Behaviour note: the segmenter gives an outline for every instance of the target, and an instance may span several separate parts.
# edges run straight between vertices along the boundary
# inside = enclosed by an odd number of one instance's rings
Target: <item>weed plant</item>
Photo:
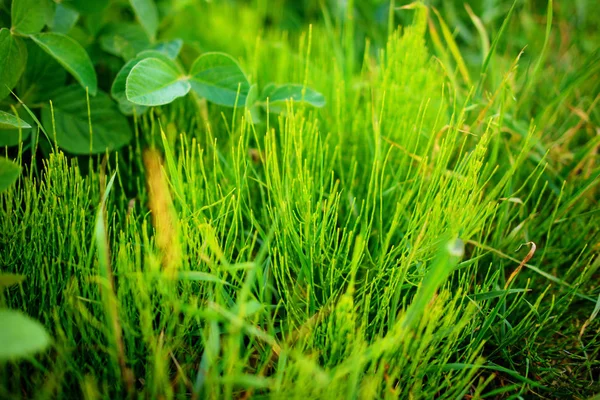
[[[382,25],[336,13],[323,2],[314,24],[290,31],[274,15],[265,29],[266,1],[242,3],[189,4],[161,33],[195,41],[199,49],[233,53],[255,82],[300,82],[323,93],[328,104],[320,110],[289,101],[280,115],[269,114],[258,124],[244,107],[232,110],[183,98],[134,119],[134,139],[121,151],[101,156],[71,158],[55,148],[46,158],[29,146],[2,152],[24,166],[21,179],[0,196],[0,268],[26,278],[3,291],[1,306],[22,311],[45,326],[53,341],[46,352],[0,365],[0,398],[346,398],[374,399],[383,398],[586,398],[600,392],[600,299],[599,134],[600,40],[581,38],[566,2],[500,8],[504,15],[481,22],[474,10],[470,19],[418,4],[390,10]],[[453,35],[447,21],[458,17],[471,38]],[[189,19],[206,22],[203,34],[189,31]],[[599,23],[597,16],[581,16],[581,30]],[[363,25],[386,32],[383,40],[362,29]],[[528,37],[546,38],[519,53]],[[292,12],[281,1],[270,13]],[[413,22],[397,28],[397,19]]]

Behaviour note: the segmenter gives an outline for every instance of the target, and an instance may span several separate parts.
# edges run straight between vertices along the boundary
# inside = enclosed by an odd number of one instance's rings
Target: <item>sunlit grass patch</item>
[[[134,118],[134,139],[117,154],[74,158],[51,148],[46,156],[21,148],[14,157],[24,168],[18,183],[0,194],[0,266],[3,272],[25,276],[2,289],[2,306],[25,313],[45,326],[52,339],[48,349],[23,360],[3,362],[0,372],[0,397],[57,397],[120,398],[128,395],[155,398],[408,398],[585,397],[598,391],[598,285],[600,225],[597,200],[600,171],[598,163],[597,65],[593,55],[564,79],[547,75],[564,93],[547,97],[543,69],[530,77],[518,51],[507,56],[494,46],[481,76],[455,54],[438,54],[451,38],[442,34],[443,9],[438,17],[430,7],[397,10],[413,19],[409,26],[392,29],[384,45],[355,43],[353,19],[329,16],[296,34],[275,27],[231,45],[225,38],[212,50],[233,52],[255,82],[299,82],[322,93],[326,101],[320,109],[301,102],[281,102],[279,115],[265,112],[257,123],[250,108],[224,109],[189,96]],[[241,26],[258,27],[267,11],[258,7],[242,7],[236,17]],[[205,18],[231,11],[228,5],[210,4]],[[201,6],[195,4],[173,19],[186,22]],[[204,51],[207,43],[199,39],[190,54]],[[505,35],[515,34],[507,18]],[[183,30],[176,22],[164,32]],[[540,65],[553,54],[542,51]],[[436,27],[439,43],[430,35]]]

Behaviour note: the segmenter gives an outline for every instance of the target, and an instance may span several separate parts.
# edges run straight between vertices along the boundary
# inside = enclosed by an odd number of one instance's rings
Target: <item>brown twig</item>
[[[179,231],[177,218],[173,210],[172,200],[168,184],[163,170],[161,157],[158,151],[153,149],[149,149],[144,152],[143,156],[146,174],[149,201],[148,205],[152,215],[152,222],[155,229],[156,243],[162,254],[162,265],[165,272],[170,275],[174,275],[179,266],[181,259],[181,250],[178,238]]]
[[[533,242],[527,242],[527,243],[520,245],[518,249],[516,250],[519,251],[523,245],[530,245],[530,250],[528,253],[515,270],[509,277],[505,285],[505,289],[507,289],[525,265],[533,256],[537,248],[535,243]]]

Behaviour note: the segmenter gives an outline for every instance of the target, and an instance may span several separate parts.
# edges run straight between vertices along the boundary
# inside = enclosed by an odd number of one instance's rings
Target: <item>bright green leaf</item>
[[[50,26],[53,22],[54,17],[56,9],[57,3],[54,2],[54,0],[45,0],[45,2],[46,6],[44,7],[45,11],[44,16],[44,25],[46,26]]]
[[[143,29],[138,24],[117,23],[110,24],[103,28],[99,41],[102,49],[107,52],[128,61],[142,51],[148,49],[150,43]]]
[[[139,116],[143,114],[148,111],[149,107],[137,105],[127,100],[118,102],[118,107],[121,113],[128,116],[132,116],[134,115]]]
[[[65,34],[69,33],[76,23],[79,18],[79,13],[75,10],[71,8],[65,6],[61,3],[56,5],[56,9],[52,20],[49,26],[53,32]]]
[[[159,24],[159,20],[157,7],[153,0],[130,0],[131,5],[139,22],[146,32],[150,40],[153,41],[155,40]]]
[[[49,4],[47,0],[13,0],[11,8],[11,16],[12,28],[17,32],[23,34],[32,34],[40,32],[45,25],[46,14]]]
[[[128,143],[132,137],[132,133],[126,117],[121,114],[116,105],[106,93],[99,91],[96,97],[91,97],[89,106],[92,129],[91,136],[88,118],[88,107],[85,91],[74,84],[53,94],[52,99],[56,132],[56,140],[60,148],[74,154],[96,154],[117,149]],[[51,137],[54,137],[54,129],[50,107],[43,107],[42,112],[42,124]]]
[[[258,86],[255,84],[251,86],[251,87],[246,98],[245,106],[249,113],[251,118],[251,123],[260,123],[261,121],[260,108],[256,104],[258,100]]]
[[[0,311],[0,321],[2,321],[2,329],[0,329],[0,343],[3,343],[0,347],[0,361],[13,360],[30,356],[46,349],[50,344],[50,337],[42,324],[19,311],[5,309]]]
[[[126,93],[128,100],[136,104],[148,106],[157,106],[167,104],[178,98],[186,95],[190,89],[190,84],[180,72],[176,64],[172,61],[167,62],[162,59],[152,57],[144,59],[133,67],[127,79],[126,86]]]
[[[268,102],[269,106],[269,111],[277,113],[280,112],[285,111],[286,106],[286,102],[291,100],[295,103],[301,103],[310,105],[316,107],[322,107],[326,104],[324,96],[318,92],[310,88],[306,88],[302,85],[294,84],[275,85],[271,84],[266,86],[261,97],[263,102]]]
[[[0,110],[0,130],[19,128],[24,129],[31,128],[31,125],[17,117],[12,114],[5,112]]]
[[[0,276],[0,290],[4,288],[7,288],[21,283],[25,280],[25,276],[17,274],[9,273],[1,273]]]
[[[250,84],[248,80],[237,61],[227,54],[221,53],[207,53],[197,58],[192,66],[190,74],[191,76],[190,83],[193,89],[197,94],[211,102],[217,104],[230,107],[239,106],[245,106],[248,93],[250,90]]]
[[[122,112],[127,115],[133,114],[134,106],[138,115],[140,115],[147,109],[143,106],[135,105],[128,100],[126,94],[126,83],[129,75],[134,66],[144,59],[149,58],[158,58],[168,63],[172,61],[162,52],[154,50],[148,50],[142,52],[136,57],[125,64],[119,72],[116,77],[111,88],[111,96],[117,101]]]
[[[258,99],[258,86],[254,83],[250,88],[247,95],[245,103],[245,107],[249,109],[253,107],[257,101]]]
[[[175,39],[175,40],[164,42],[156,43],[151,49],[159,51],[165,54],[171,59],[176,59],[179,54],[181,50],[184,42],[180,39]]]
[[[65,35],[56,33],[43,33],[30,36],[40,47],[59,62],[66,70],[70,72],[81,85],[85,88],[87,87],[91,95],[95,96],[97,89],[97,77],[92,63],[86,51],[73,39]]]
[[[29,128],[25,127],[18,128],[12,127],[8,127],[0,129],[0,147],[9,146],[7,147],[15,146],[29,138],[33,129],[32,127],[35,126],[35,123],[27,113],[19,109],[18,109],[22,113],[18,117],[22,122],[29,126]],[[17,117],[10,113],[8,114],[12,116]]]
[[[7,158],[0,157],[0,192],[4,191],[16,182],[19,176],[21,171],[21,167]],[[4,343],[1,340],[0,343]]]
[[[16,85],[25,68],[27,60],[27,50],[23,41],[19,38],[13,37],[8,29],[2,28],[0,31],[0,100],[4,99]]]

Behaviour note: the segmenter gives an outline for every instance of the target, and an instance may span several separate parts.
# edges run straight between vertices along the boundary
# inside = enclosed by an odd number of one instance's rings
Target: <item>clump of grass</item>
[[[471,76],[479,91],[460,80],[469,73],[461,60],[458,74],[451,71],[456,55],[433,59],[426,41],[436,19],[429,8],[414,6],[413,25],[390,32],[385,48],[366,50],[361,63],[347,54],[353,43],[351,17],[337,25],[317,24],[294,41],[275,29],[249,46],[245,60],[260,80],[301,80],[325,94],[329,104],[322,110],[305,109],[292,103],[281,117],[271,116],[262,124],[251,124],[245,110],[230,114],[216,107],[200,112],[193,99],[184,99],[136,121],[139,133],[129,149],[107,159],[71,159],[56,150],[43,160],[34,153],[19,184],[0,196],[0,263],[3,271],[25,274],[25,282],[5,293],[2,304],[22,310],[43,323],[52,332],[53,349],[34,358],[7,364],[0,372],[0,396],[118,398],[137,393],[150,398],[463,398],[588,396],[598,390],[598,242],[600,238],[597,197],[599,184],[596,93],[582,83],[598,70],[577,70],[561,86],[567,91],[540,111],[535,95],[542,72],[525,86],[529,98],[513,99],[528,73],[515,52],[509,59],[491,52],[484,71],[494,78]],[[255,27],[251,8],[243,8],[241,20]],[[218,16],[229,6],[210,5],[206,9]],[[545,40],[539,66],[551,55]],[[330,55],[330,44],[335,43],[344,58]]]

